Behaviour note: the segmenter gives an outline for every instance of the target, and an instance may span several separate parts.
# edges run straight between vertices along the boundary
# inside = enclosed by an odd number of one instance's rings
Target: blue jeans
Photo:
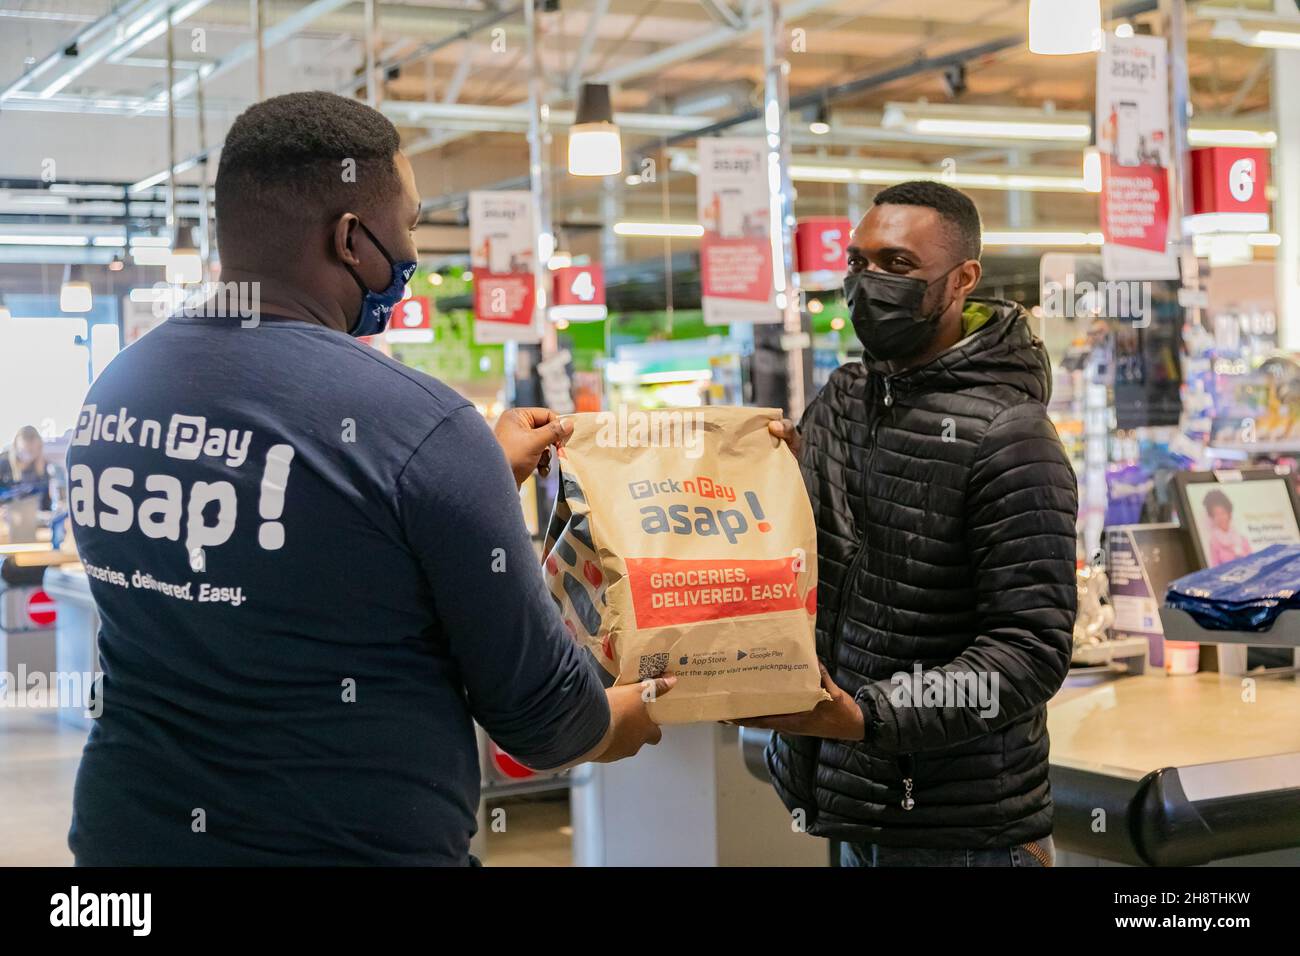
[[[840,866],[845,867],[1018,867],[1039,868],[1055,864],[1055,851],[1051,836],[1028,844],[996,849],[965,850],[891,847],[865,843],[841,843]]]

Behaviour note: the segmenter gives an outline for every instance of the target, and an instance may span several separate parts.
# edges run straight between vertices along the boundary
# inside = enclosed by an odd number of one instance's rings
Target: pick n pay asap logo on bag
[[[640,508],[642,530],[647,534],[661,534],[696,535],[701,537],[724,536],[730,545],[735,545],[750,528],[750,520],[741,509],[716,509],[702,505],[695,506],[693,513],[689,504],[676,504],[666,507],[659,505],[645,505]],[[690,479],[639,480],[628,484],[632,499],[637,501],[661,495],[692,495],[711,500],[736,501],[735,486],[724,485],[710,478],[698,476]],[[757,531],[767,533],[773,530],[754,491],[744,491],[743,496]]]

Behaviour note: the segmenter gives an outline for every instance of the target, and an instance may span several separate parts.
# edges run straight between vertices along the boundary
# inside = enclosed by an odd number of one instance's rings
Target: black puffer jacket
[[[1016,303],[984,300],[995,315],[982,327],[928,365],[892,377],[854,362],[837,370],[803,417],[801,463],[818,530],[817,649],[837,685],[856,696],[868,724],[865,743],[775,735],[766,756],[777,790],[789,809],[802,808],[809,833],[846,840],[931,848],[997,848],[1044,837],[1052,831],[1045,702],[1060,688],[1068,668],[1077,596],[1075,581],[1077,484],[1045,407],[1050,391],[1049,359]],[[908,703],[892,677],[901,671],[913,688],[913,666],[983,680],[998,708],[955,696]],[[912,809],[904,809],[909,779]]]

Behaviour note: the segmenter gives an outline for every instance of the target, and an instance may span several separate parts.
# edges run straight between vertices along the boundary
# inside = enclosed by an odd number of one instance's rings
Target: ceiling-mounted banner
[[[699,171],[697,179],[697,203],[699,219],[704,231],[700,252],[703,313],[707,325],[724,325],[736,322],[777,323],[783,320],[775,301],[772,240],[769,226],[771,201],[767,175],[768,149],[763,138],[705,138],[699,142]]]
[[[527,191],[474,191],[469,195],[469,223],[475,311],[474,342],[480,345],[513,341],[532,344],[540,341],[541,335],[534,316],[535,288],[533,271],[536,237],[533,226],[531,193]]]
[[[1162,38],[1140,35],[1124,38],[1109,34],[1104,50],[1098,54],[1097,115],[1097,145],[1102,158],[1103,184],[1100,202],[1103,238],[1103,266],[1106,280],[1144,280],[1177,279],[1179,275],[1177,244],[1182,237],[1172,230],[1170,193],[1170,120],[1166,41]]]

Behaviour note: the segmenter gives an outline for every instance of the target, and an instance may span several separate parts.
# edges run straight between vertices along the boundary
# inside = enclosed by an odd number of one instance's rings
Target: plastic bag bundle
[[[1179,578],[1169,585],[1165,599],[1167,605],[1187,612],[1203,627],[1210,630],[1266,631],[1282,612],[1300,605],[1300,545],[1274,544],[1252,554]]]

